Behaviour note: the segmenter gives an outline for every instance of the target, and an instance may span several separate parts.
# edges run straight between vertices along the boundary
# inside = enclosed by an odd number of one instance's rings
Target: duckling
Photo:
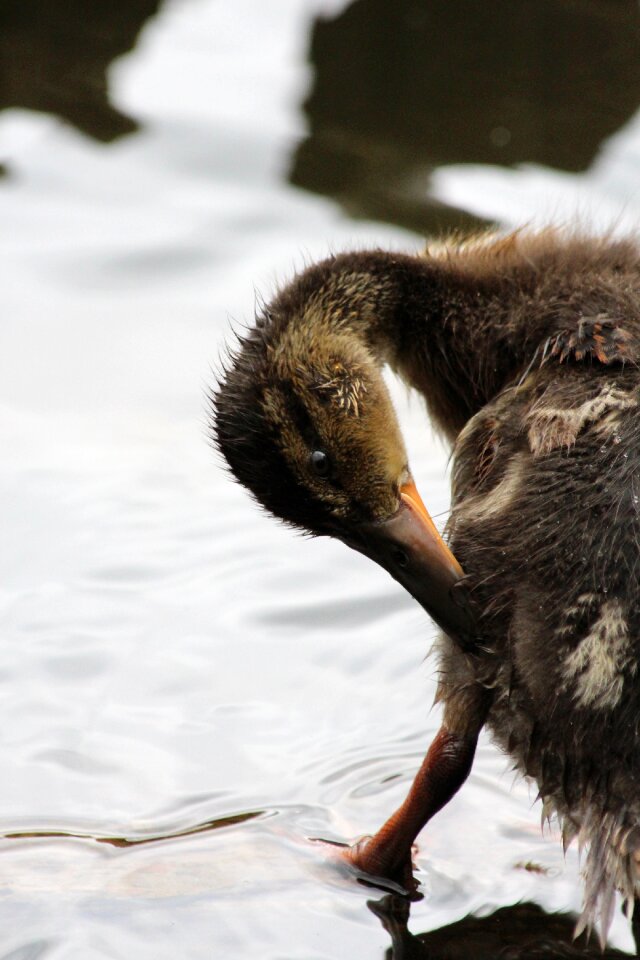
[[[485,724],[520,772],[537,783],[544,816],[558,816],[566,845],[576,837],[587,846],[582,930],[599,920],[603,938],[610,924],[616,888],[631,906],[639,889],[640,833],[640,585],[639,581],[640,507],[640,249],[634,241],[550,230],[447,240],[416,256],[374,250],[335,255],[302,271],[265,307],[231,356],[213,398],[213,435],[235,478],[273,515],[310,534],[333,536],[379,563],[417,600],[440,627],[438,700],[443,704],[443,721],[404,802],[375,835],[348,847],[344,858],[363,875],[410,883],[412,845],[420,830],[463,784],[471,768],[479,732]],[[396,415],[380,370],[386,364],[423,397],[432,420],[453,447],[452,502],[447,544],[439,535],[416,489]]]

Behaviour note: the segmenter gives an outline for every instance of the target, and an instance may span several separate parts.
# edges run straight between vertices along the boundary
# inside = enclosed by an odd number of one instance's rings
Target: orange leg
[[[479,732],[462,734],[452,733],[444,724],[440,729],[427,754],[404,802],[373,837],[365,838],[344,852],[343,857],[358,870],[376,877],[388,878],[407,886],[411,876],[411,848],[420,830],[453,796],[466,780],[471,769]]]

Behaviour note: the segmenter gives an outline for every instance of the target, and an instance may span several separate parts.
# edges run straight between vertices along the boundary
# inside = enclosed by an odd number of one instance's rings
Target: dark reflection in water
[[[358,0],[336,19],[317,19],[312,30],[310,57],[314,70],[314,84],[305,105],[311,134],[298,148],[291,173],[292,183],[338,199],[351,214],[391,221],[426,233],[438,226],[469,225],[469,216],[436,205],[427,195],[431,169],[452,163],[511,164],[533,162],[574,172],[588,168],[602,143],[631,117],[640,102],[640,7],[635,0],[499,0],[484,5],[471,0]]]
[[[114,59],[133,48],[140,30],[147,19],[158,11],[162,0],[89,0],[68,0],[62,4],[54,0],[3,0],[0,7],[0,108],[17,107],[52,113],[72,124],[84,133],[99,141],[108,142],[137,129],[136,121],[116,109],[109,101],[106,72]]]
[[[548,914],[537,904],[526,902],[503,908],[486,917],[469,916],[454,923],[426,933],[414,935],[407,928],[410,907],[407,900],[398,896],[389,895],[376,902],[369,901],[369,908],[379,918],[391,938],[392,945],[385,955],[388,960],[495,960],[539,960],[555,958],[615,958],[632,956],[608,946],[603,952],[595,942],[589,943],[584,935],[573,939],[576,916],[565,913]]]

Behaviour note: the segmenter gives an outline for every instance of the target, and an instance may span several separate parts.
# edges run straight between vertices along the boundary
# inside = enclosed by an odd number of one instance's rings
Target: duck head
[[[213,437],[236,479],[248,488],[259,503],[285,522],[314,535],[333,536],[379,563],[413,596],[446,632],[467,640],[472,632],[471,618],[459,586],[464,572],[438,533],[418,493],[409,468],[405,445],[381,370],[382,362],[361,324],[364,309],[328,296],[301,296],[297,287],[280,295],[258,318],[255,327],[239,340],[213,397]]]

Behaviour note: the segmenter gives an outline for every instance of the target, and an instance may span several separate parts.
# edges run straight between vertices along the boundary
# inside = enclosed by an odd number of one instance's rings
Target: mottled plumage
[[[576,362],[558,366],[553,362],[530,373],[521,385],[509,388],[467,423],[455,446],[454,497],[450,524],[452,549],[473,581],[473,601],[482,612],[481,633],[489,650],[478,655],[472,672],[495,691],[487,722],[499,743],[537,784],[546,810],[559,813],[567,837],[577,834],[590,845],[586,855],[586,917],[593,918],[597,901],[606,928],[615,885],[633,900],[635,877],[634,853],[640,846],[640,684],[637,676],[640,653],[640,580],[638,576],[640,525],[640,379],[635,365],[615,369]],[[448,642],[444,658],[447,674],[455,679],[460,670],[460,653]],[[493,458],[477,457],[490,435]]]
[[[433,419],[453,445],[453,499],[448,543],[465,572],[463,598],[475,620],[471,646],[463,625],[448,626],[446,609],[439,619],[447,631],[440,641],[441,678],[438,695],[445,704],[445,730],[472,746],[483,721],[520,771],[537,782],[545,814],[558,813],[567,843],[575,836],[587,847],[584,924],[609,925],[616,887],[631,904],[638,889],[636,862],[640,855],[640,584],[638,576],[640,533],[640,257],[636,243],[548,232],[438,244],[418,258],[375,251],[341,255],[309,268],[277,296],[232,360],[216,396],[216,439],[236,476],[276,515],[313,533],[335,535],[373,556],[357,539],[358,524],[385,520],[397,509],[406,453],[379,370],[387,362],[424,397]],[[329,450],[333,479],[314,478],[307,465],[310,449]],[[466,775],[468,756],[451,776],[453,792]],[[401,572],[374,555],[402,583]],[[388,856],[378,872],[393,873]]]

